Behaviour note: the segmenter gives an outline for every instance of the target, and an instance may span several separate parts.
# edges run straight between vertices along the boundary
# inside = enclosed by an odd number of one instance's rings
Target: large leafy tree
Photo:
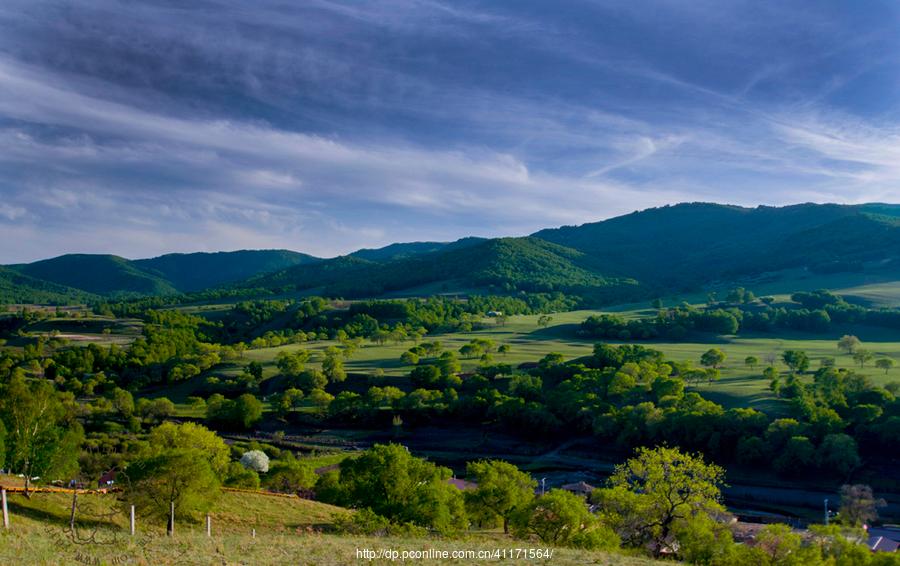
[[[160,517],[168,516],[170,505],[174,503],[176,517],[186,517],[195,518],[210,508],[218,493],[219,479],[227,475],[229,460],[229,451],[223,440],[207,429],[194,423],[176,424],[164,423],[150,432],[148,447],[143,454],[125,469],[122,480],[125,487],[125,501],[136,506],[143,514]]]
[[[155,455],[138,460],[127,467],[126,500],[140,510],[142,514],[155,517],[167,517],[170,510],[170,505],[174,503],[176,517],[198,518],[199,514],[210,509],[218,493],[219,481],[213,472],[208,460],[204,459],[197,450],[187,449],[170,449]]]
[[[516,511],[512,523],[513,533],[521,539],[536,535],[543,543],[592,549],[611,549],[619,546],[621,540],[610,528],[600,522],[588,509],[583,498],[561,489],[553,489],[544,495],[533,500]]]
[[[155,455],[168,450],[177,450],[181,449],[196,450],[199,457],[207,461],[213,471],[218,475],[222,475],[226,472],[230,459],[230,451],[222,438],[203,426],[195,423],[178,424],[167,422],[153,429],[148,436],[149,451],[150,455]]]
[[[843,335],[837,344],[839,349],[845,351],[848,355],[852,355],[862,344],[858,337],[851,335]]]
[[[502,520],[505,534],[509,532],[509,523],[512,516],[517,509],[529,503],[534,497],[536,482],[529,474],[521,472],[516,466],[503,461],[494,460],[486,461],[468,462],[466,474],[478,484],[477,488],[465,494],[467,507],[473,515],[495,521]]]
[[[78,470],[77,456],[83,437],[83,429],[75,418],[75,404],[56,391],[50,383],[42,380],[29,383],[20,376],[15,376],[6,385],[0,395],[0,419],[4,421],[6,432],[6,466],[10,469],[23,474],[25,478],[25,492],[28,496],[32,476],[45,478],[52,476],[63,478],[73,474]]]
[[[346,371],[344,367],[341,350],[335,347],[328,347],[325,352],[325,357],[322,363],[322,370],[325,374],[330,382],[343,382],[346,378]]]
[[[662,447],[652,448],[638,448],[635,456],[617,467],[610,479],[608,488],[596,490],[592,496],[603,509],[610,522],[627,542],[634,545],[650,543],[658,553],[671,546],[674,529],[681,522],[700,514],[707,514],[721,509],[720,501],[724,470],[718,466],[706,463],[701,456],[684,453],[677,448]]]
[[[784,362],[790,369],[792,373],[797,372],[803,373],[809,368],[810,362],[808,355],[805,352],[797,350],[786,350],[782,355],[782,359]]]
[[[250,393],[246,393],[233,400],[225,399],[222,395],[216,394],[210,397],[207,402],[207,419],[210,423],[223,428],[242,429],[247,429],[260,420],[263,412],[263,404]]]
[[[460,491],[446,482],[450,475],[450,470],[411,455],[405,447],[396,444],[376,445],[358,457],[342,461],[338,477],[328,476],[328,490],[322,490],[323,498],[330,502],[359,509],[369,508],[377,514],[399,523],[410,523],[435,529],[439,532],[450,532],[467,527],[463,498]]]
[[[711,348],[702,354],[700,361],[702,365],[716,369],[717,369],[724,363],[728,356],[719,348]]]

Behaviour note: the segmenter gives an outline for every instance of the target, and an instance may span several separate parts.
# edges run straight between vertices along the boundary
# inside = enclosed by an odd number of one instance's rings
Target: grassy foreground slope
[[[469,550],[477,552],[502,548],[544,548],[538,543],[513,542],[494,534],[474,535],[461,539],[370,537],[326,534],[334,513],[345,512],[339,508],[294,497],[281,497],[241,492],[223,492],[212,511],[213,537],[207,538],[203,523],[177,523],[175,538],[165,537],[164,529],[138,524],[138,535],[133,538],[127,534],[127,517],[121,512],[112,521],[102,515],[115,507],[114,495],[84,495],[79,498],[78,540],[73,540],[68,527],[71,499],[69,495],[37,493],[29,500],[18,494],[10,494],[11,530],[0,532],[0,564],[36,564],[57,565],[80,564],[297,564],[340,565],[371,562],[357,556],[357,550],[425,551],[429,549],[452,551]],[[613,554],[554,548],[552,559],[514,562],[571,565],[588,564],[638,566],[656,563],[649,559]],[[491,564],[499,561],[466,558],[453,560],[406,560],[407,563],[451,564]],[[93,534],[94,542],[86,541]]]

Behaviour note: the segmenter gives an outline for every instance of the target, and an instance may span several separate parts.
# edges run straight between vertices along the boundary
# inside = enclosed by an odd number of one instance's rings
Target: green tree
[[[327,412],[330,405],[334,400],[334,396],[319,388],[311,390],[307,395],[307,399],[315,409],[318,415],[323,415]]]
[[[256,361],[252,361],[246,366],[245,371],[252,376],[257,383],[261,381],[263,376],[263,369],[262,364]]]
[[[137,414],[143,418],[147,422],[158,423],[175,413],[175,406],[173,402],[165,397],[159,397],[154,399],[141,398],[137,401],[135,409]]]
[[[805,566],[810,563],[800,555],[802,548],[802,540],[800,535],[792,532],[788,525],[778,524],[764,526],[756,536],[755,545],[743,553],[747,558],[744,563],[765,566]]]
[[[665,447],[649,448],[643,447],[636,450],[636,456],[617,466],[609,481],[609,488],[595,490],[594,499],[613,519],[609,522],[623,539],[635,546],[650,543],[658,554],[671,547],[673,531],[678,524],[700,514],[708,514],[722,509],[720,487],[724,478],[724,470],[719,466],[706,463],[701,456],[684,453],[678,449]]]
[[[724,566],[736,563],[734,555],[735,547],[731,530],[728,524],[703,514],[699,514],[678,523],[674,528],[675,538],[678,542],[677,557],[689,564],[718,565]]]
[[[808,355],[804,352],[799,350],[787,350],[783,352],[782,357],[783,362],[790,368],[792,374],[798,372],[802,374],[804,372],[809,368],[810,362]]]
[[[441,378],[441,371],[439,367],[434,365],[420,365],[415,367],[410,374],[410,379],[414,385],[421,387],[427,387],[437,385]]]
[[[469,343],[459,347],[459,354],[465,358],[472,358],[480,356],[482,352],[482,349],[478,344]]]
[[[759,357],[751,355],[746,357],[744,361],[745,365],[751,369],[755,369],[755,368],[759,363]]]
[[[309,360],[311,356],[310,352],[306,350],[297,350],[293,352],[282,350],[276,356],[276,365],[282,375],[293,377],[298,376],[305,370],[305,365]]]
[[[295,409],[299,407],[304,397],[303,391],[295,388],[289,388],[283,392],[272,397],[270,405],[273,411],[278,418],[284,419]]]
[[[715,369],[719,369],[728,357],[721,349],[716,348],[712,348],[708,350],[701,356],[700,361],[701,365]]]
[[[817,451],[817,458],[820,468],[827,470],[833,470],[842,475],[846,475],[859,465],[860,459],[856,442],[851,436],[841,433],[833,433],[825,436]]]
[[[206,417],[208,422],[225,428],[248,429],[262,418],[263,404],[252,394],[246,393],[233,400],[229,400],[218,394],[211,396],[208,400]]]
[[[24,475],[25,496],[30,496],[31,477],[68,476],[78,470],[77,455],[84,437],[82,427],[75,418],[75,405],[73,401],[64,401],[62,395],[57,393],[49,382],[41,380],[29,384],[19,375],[15,375],[0,392],[0,416],[6,429],[5,452],[6,466],[13,471]]]
[[[261,484],[258,472],[252,469],[246,468],[238,462],[231,462],[223,482],[225,486],[229,487],[247,489],[259,489]]]
[[[133,397],[130,392],[117,387],[113,392],[113,406],[123,417],[127,418],[131,417],[135,409],[135,405]]]
[[[442,377],[448,377],[456,374],[461,371],[461,366],[456,356],[453,352],[443,352],[438,359],[437,364],[441,372]]]
[[[857,349],[861,346],[861,342],[857,336],[851,335],[845,335],[840,338],[837,344],[838,348],[844,351],[849,355],[854,354]]]
[[[883,358],[876,360],[875,364],[877,368],[885,370],[885,375],[887,375],[890,369],[894,367],[895,363],[893,359],[889,358]]]
[[[515,511],[533,499],[536,482],[531,476],[520,471],[516,466],[500,460],[484,460],[486,461],[468,462],[466,475],[478,484],[477,488],[465,493],[466,504],[471,515],[495,521],[502,521],[504,533],[509,533],[509,522]]]
[[[295,493],[300,490],[313,488],[318,477],[310,465],[294,458],[288,451],[287,456],[278,460],[272,461],[264,480],[264,485],[272,490],[284,493]]]
[[[588,510],[583,498],[561,489],[552,489],[544,495],[535,499],[521,507],[513,514],[512,529],[514,535],[519,538],[527,538],[535,534],[543,543],[561,546],[570,546],[579,548],[611,550],[619,546],[619,537],[608,527],[604,525]]]
[[[870,361],[874,358],[874,354],[871,351],[863,349],[857,349],[853,354],[853,358],[855,362],[859,364],[861,368],[864,368],[866,363]]]
[[[151,431],[144,453],[128,465],[124,471],[121,483],[125,486],[124,503],[135,505],[143,514],[160,517],[168,517],[170,504],[174,503],[176,517],[198,518],[201,513],[209,510],[218,493],[219,477],[227,477],[229,464],[229,449],[222,439],[204,427],[193,423],[178,424],[164,423]]]
[[[169,517],[170,505],[174,503],[176,517],[196,519],[203,513],[210,509],[219,491],[219,482],[209,463],[198,449],[170,449],[132,462],[126,469],[124,482],[125,488],[124,499],[127,504],[134,505],[142,515],[156,517]],[[168,529],[172,530],[171,522],[167,521]]]
[[[326,349],[325,353],[325,357],[322,363],[322,370],[329,380],[331,382],[337,383],[342,382],[346,379],[346,373],[344,366],[343,358],[339,349],[333,346]]]
[[[775,393],[776,397],[780,397],[781,384],[780,379],[779,373],[775,367],[769,366],[763,372],[764,377],[769,380],[769,389]]]
[[[811,441],[805,436],[792,436],[784,445],[773,462],[774,469],[781,474],[787,476],[792,475],[796,476],[802,473],[806,470],[813,464],[815,456],[815,448]]]
[[[296,387],[307,393],[316,389],[323,389],[328,383],[328,379],[323,372],[316,369],[306,369],[294,380]]]
[[[213,472],[218,475],[224,475],[230,459],[230,451],[222,439],[214,432],[201,425],[194,423],[177,424],[168,422],[155,427],[148,436],[147,455],[155,455],[167,450],[189,449],[198,450],[198,454],[208,461]]]
[[[317,483],[317,493],[323,501],[359,509],[369,508],[377,514],[397,523],[409,523],[447,533],[464,529],[467,525],[462,492],[446,482],[451,476],[450,470],[411,455],[405,447],[396,444],[376,445],[356,458],[342,460],[337,478],[327,474],[320,478],[321,488]]]

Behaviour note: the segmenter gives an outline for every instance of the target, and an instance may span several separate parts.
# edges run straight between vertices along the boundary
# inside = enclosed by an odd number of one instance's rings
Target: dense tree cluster
[[[900,329],[900,309],[874,309],[848,303],[843,298],[828,291],[803,292],[792,295],[792,303],[774,305],[769,298],[756,299],[749,291],[738,289],[729,293],[727,301],[721,303],[713,301],[705,307],[698,307],[687,304],[660,310],[652,317],[627,319],[621,315],[611,314],[592,315],[582,322],[578,332],[580,336],[614,340],[647,340],[656,339],[683,340],[693,333],[735,334],[744,331],[756,331],[771,332],[784,329],[823,333],[832,329],[835,324],[865,324]]]

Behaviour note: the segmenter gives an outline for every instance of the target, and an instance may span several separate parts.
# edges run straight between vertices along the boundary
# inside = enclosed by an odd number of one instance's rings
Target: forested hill
[[[500,238],[473,242],[460,246],[448,246],[439,250],[385,262],[371,262],[351,255],[324,261],[318,264],[298,266],[253,279],[244,284],[251,288],[270,288],[278,291],[309,290],[319,293],[348,297],[375,296],[397,291],[426,292],[489,290],[493,292],[562,290],[587,293],[610,287],[634,287],[634,281],[607,278],[600,274],[590,258],[578,251],[535,238]]]
[[[192,291],[201,290],[251,278],[260,274],[272,272],[295,265],[314,263],[322,260],[311,255],[285,250],[243,250],[231,252],[175,254],[169,254],[150,259],[135,260],[131,263],[148,272],[157,274],[180,291]]]
[[[561,291],[594,299],[630,299],[637,296],[695,289],[714,281],[726,281],[787,269],[805,268],[815,274],[848,271],[900,271],[900,205],[874,205],[852,206],[807,204],[784,207],[747,208],[703,203],[691,203],[652,209],[582,226],[543,230],[524,238],[504,238],[457,245],[415,244],[416,255],[409,256],[410,248],[397,247],[397,256],[358,253],[316,264],[294,267],[251,280],[243,285],[280,291],[301,290],[347,297],[373,296],[406,291],[414,295],[446,291]]]
[[[784,207],[765,207],[749,208],[703,203],[690,203],[645,210],[600,222],[539,231],[532,236],[578,250],[590,257],[609,275],[634,277],[643,283],[667,287],[690,288],[704,282],[793,268],[807,268],[814,272],[859,271],[876,264],[881,268],[887,267],[886,263],[900,259],[900,205],[879,204],[854,206],[804,204]]]
[[[397,243],[375,249],[360,249],[350,255],[356,258],[378,262],[382,262],[407,258],[428,253],[468,247],[483,242],[483,238],[470,237],[451,242],[423,242]]]
[[[6,280],[16,283],[0,284],[0,298],[7,302],[66,302],[68,297],[92,295],[113,296],[138,295],[165,295],[220,286],[301,263],[320,261],[312,256],[285,250],[249,250],[235,252],[170,254],[150,259],[130,260],[115,255],[85,254],[69,254],[46,260],[4,267]]]
[[[900,205],[870,204],[853,206],[804,204],[784,207],[743,207],[703,203],[687,203],[641,211],[595,223],[542,230],[528,237],[485,239],[471,237],[454,242],[420,242],[393,244],[379,249],[363,249],[346,256],[323,260],[305,254],[280,250],[165,255],[157,258],[131,261],[116,256],[69,255],[25,265],[9,266],[7,271],[31,278],[14,284],[15,293],[3,292],[0,298],[9,303],[13,294],[21,301],[32,288],[35,296],[48,300],[48,285],[64,286],[61,297],[74,291],[106,296],[134,294],[157,295],[229,287],[311,293],[351,298],[390,295],[427,295],[446,292],[480,292],[559,291],[584,297],[591,302],[636,298],[697,289],[712,282],[729,283],[743,278],[802,268],[810,273],[877,272],[882,279],[896,273],[900,280]]]
[[[99,297],[89,293],[47,281],[34,278],[7,267],[0,266],[0,302],[13,303],[31,303],[64,304],[85,302]]]

